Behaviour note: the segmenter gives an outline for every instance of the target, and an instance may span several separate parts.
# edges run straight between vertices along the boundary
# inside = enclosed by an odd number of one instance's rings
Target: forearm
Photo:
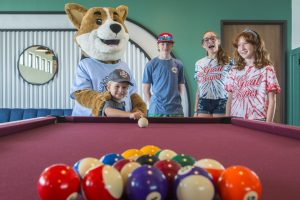
[[[179,94],[182,95],[183,94],[183,90],[184,84],[179,84],[178,87]]]
[[[143,84],[143,91],[144,95],[146,98],[147,102],[150,102],[151,96],[150,88],[150,84]]]
[[[227,100],[226,105],[226,114],[224,115],[228,116],[231,116],[231,106],[232,96],[232,92],[231,94],[229,91]]]
[[[194,112],[197,112],[198,111],[199,97],[199,93],[198,89],[197,89],[195,97],[195,103],[194,108]]]
[[[129,118],[131,113],[129,112],[124,111],[112,108],[106,108],[104,111],[107,117],[127,117]]]
[[[273,122],[275,112],[276,108],[276,98],[275,94],[268,94],[268,108],[267,113],[266,122]]]

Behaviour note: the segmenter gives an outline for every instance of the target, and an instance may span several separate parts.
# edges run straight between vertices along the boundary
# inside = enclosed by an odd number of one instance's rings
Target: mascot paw
[[[107,101],[111,99],[111,95],[110,92],[107,91],[103,93],[101,100],[103,101]]]

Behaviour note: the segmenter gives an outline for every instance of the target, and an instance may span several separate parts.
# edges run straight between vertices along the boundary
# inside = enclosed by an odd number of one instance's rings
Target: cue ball
[[[142,128],[149,126],[148,125],[148,120],[145,118],[143,117],[139,119],[138,122],[138,126]]]

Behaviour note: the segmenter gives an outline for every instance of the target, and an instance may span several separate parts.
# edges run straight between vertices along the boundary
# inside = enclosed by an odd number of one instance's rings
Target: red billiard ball
[[[173,193],[172,192],[174,181],[174,179],[181,167],[181,165],[176,162],[172,160],[163,160],[156,162],[154,165],[154,167],[159,169],[165,176],[167,180],[168,184],[168,198],[166,199],[176,199],[173,197],[175,197]]]
[[[174,179],[174,178],[177,174],[181,167],[181,165],[176,162],[172,160],[162,160],[155,163],[154,166],[155,167],[162,171],[166,178],[169,184],[169,186],[172,186]]]
[[[70,166],[63,164],[54,164],[45,169],[41,174],[38,181],[38,193],[40,197],[41,200],[53,200],[53,199],[57,200],[76,199],[78,193],[80,189],[80,178],[77,174]]]
[[[218,182],[218,188],[220,196],[222,200],[235,200],[246,199],[257,200],[261,199],[262,186],[258,176],[257,176],[255,172],[248,168],[243,166],[233,166],[224,170],[224,171],[221,175]]]
[[[107,200],[113,200],[118,199],[122,196],[123,190],[123,182],[122,178],[120,174],[114,167],[107,165],[102,165],[88,171],[84,177],[82,181],[82,186],[83,196],[88,200],[100,200],[98,199]]]

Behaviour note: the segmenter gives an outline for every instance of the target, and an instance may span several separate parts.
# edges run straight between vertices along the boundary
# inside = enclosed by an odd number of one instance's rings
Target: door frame
[[[287,78],[288,62],[287,57],[288,59],[287,52],[287,20],[221,20],[220,23],[221,31],[220,36],[221,34],[221,42],[224,37],[224,26],[227,25],[278,25],[280,26],[281,36],[282,36],[281,41],[282,50],[281,52],[282,60],[280,64],[281,78],[280,86],[281,88],[280,99],[281,97],[280,108],[280,115],[282,123],[287,123],[287,104],[286,106],[287,98]]]

